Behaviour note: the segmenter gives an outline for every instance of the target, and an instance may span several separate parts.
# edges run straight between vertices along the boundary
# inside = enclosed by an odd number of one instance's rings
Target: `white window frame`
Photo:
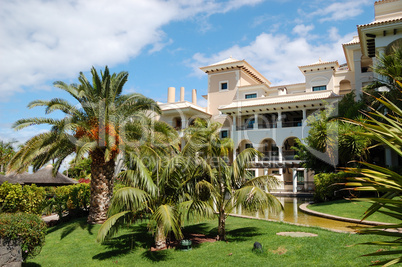
[[[317,86],[312,86],[312,91],[315,92],[323,91],[327,90],[327,85],[319,85]],[[314,88],[318,88],[319,87],[325,87],[325,89],[323,90],[314,90]]]
[[[253,98],[246,98],[247,95],[254,95],[255,93],[256,97],[254,98],[258,98],[258,93],[256,92],[246,92],[248,93],[244,93],[244,99],[255,99]]]
[[[229,91],[229,83],[226,79],[226,81],[220,81],[219,84],[219,90],[220,92],[224,92]],[[227,85],[227,89],[222,89],[222,84],[223,84],[226,83]]]

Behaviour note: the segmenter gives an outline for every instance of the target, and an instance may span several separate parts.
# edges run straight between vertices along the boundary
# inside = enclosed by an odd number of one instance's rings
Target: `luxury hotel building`
[[[357,26],[358,35],[353,38],[349,43],[343,44],[343,48],[346,60],[346,64],[340,64],[336,61],[328,62],[320,61],[299,67],[305,78],[305,83],[272,86],[270,81],[255,69],[245,60],[240,60],[229,58],[217,63],[200,68],[208,75],[208,94],[203,96],[207,101],[207,107],[198,106],[195,88],[192,92],[192,102],[184,101],[184,87],[180,88],[180,99],[176,101],[175,88],[169,86],[167,103],[159,103],[162,110],[161,120],[165,121],[180,131],[185,128],[197,117],[208,118],[222,123],[221,137],[231,137],[234,141],[235,149],[233,157],[246,148],[253,147],[260,151],[264,156],[256,159],[251,170],[257,176],[266,174],[275,175],[282,182],[279,191],[286,192],[313,191],[313,173],[300,167],[300,161],[295,158],[295,152],[292,148],[296,139],[302,140],[307,136],[309,129],[305,120],[313,113],[324,108],[326,104],[338,101],[347,93],[354,91],[358,97],[361,93],[364,86],[371,83],[376,77],[370,69],[379,55],[389,52],[392,46],[402,44],[402,0],[383,0],[374,3],[375,19],[372,23]],[[388,165],[395,165],[395,159],[387,149],[386,160]]]

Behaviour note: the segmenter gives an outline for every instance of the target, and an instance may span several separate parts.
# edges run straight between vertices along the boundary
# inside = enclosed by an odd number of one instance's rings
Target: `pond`
[[[261,218],[278,221],[301,224],[303,225],[314,226],[344,231],[354,231],[349,227],[358,225],[354,223],[333,220],[307,214],[297,208],[302,204],[313,200],[311,198],[281,197],[277,197],[284,206],[284,211],[282,211],[278,214],[276,214],[265,212],[262,214],[257,212],[257,213],[252,214],[248,212],[245,212],[240,209],[234,212],[235,214],[251,216]]]

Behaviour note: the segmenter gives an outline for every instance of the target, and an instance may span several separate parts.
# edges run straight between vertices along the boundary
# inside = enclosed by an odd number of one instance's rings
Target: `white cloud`
[[[239,8],[244,5],[255,5],[262,0],[233,0],[222,3],[214,0],[196,0],[192,1],[178,0],[167,1],[157,0],[117,0],[113,1],[103,0],[55,0],[51,1],[41,0],[16,0],[12,1],[2,1],[0,8],[0,57],[0,92],[3,98],[22,91],[25,86],[35,90],[41,88],[43,83],[49,80],[75,78],[78,72],[92,66],[114,65],[125,62],[139,54],[142,50],[150,45],[150,53],[157,51],[172,43],[160,28],[170,22],[182,20],[202,14],[224,13]]]
[[[281,34],[276,34],[262,33],[252,42],[249,45],[241,47],[236,45],[212,55],[208,56],[198,53],[193,56],[192,60],[187,63],[194,68],[194,75],[199,76],[206,75],[198,69],[200,67],[215,63],[225,59],[231,56],[240,60],[245,59],[256,69],[275,85],[304,82],[304,78],[301,72],[299,71],[298,66],[307,65],[316,62],[320,58],[325,61],[329,61],[338,60],[340,64],[345,61],[342,48],[342,44],[352,39],[353,33],[342,36],[338,35],[338,39],[332,43],[317,44],[316,42],[305,37],[289,38],[291,37]],[[333,29],[328,32],[328,36],[322,36],[323,39],[329,39],[338,33]]]
[[[347,1],[336,2],[329,5],[323,8],[320,8],[313,12],[307,16],[317,16],[324,17],[319,22],[332,21],[337,21],[349,19],[357,16],[363,13],[363,7],[367,5],[372,5],[374,1],[370,0],[345,0]],[[324,3],[328,3],[326,0]]]
[[[298,35],[304,37],[302,36],[307,36],[311,30],[312,31],[314,29],[314,25],[308,25],[300,24],[294,27],[292,32]]]

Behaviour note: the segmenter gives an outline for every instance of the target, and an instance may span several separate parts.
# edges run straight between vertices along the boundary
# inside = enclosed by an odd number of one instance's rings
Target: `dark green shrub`
[[[24,260],[28,257],[33,257],[39,254],[43,245],[44,245],[46,232],[47,227],[44,221],[38,216],[33,214],[21,213],[16,213],[12,214],[8,213],[0,213],[0,238],[8,240],[16,240],[20,242],[22,251],[22,255]]]
[[[341,183],[345,181],[345,175],[342,171],[338,173],[324,173],[316,174],[314,177],[315,190],[314,195],[314,202],[323,202],[330,201],[343,198],[349,195],[349,191],[341,191],[345,187],[342,185],[336,185],[336,183]]]

